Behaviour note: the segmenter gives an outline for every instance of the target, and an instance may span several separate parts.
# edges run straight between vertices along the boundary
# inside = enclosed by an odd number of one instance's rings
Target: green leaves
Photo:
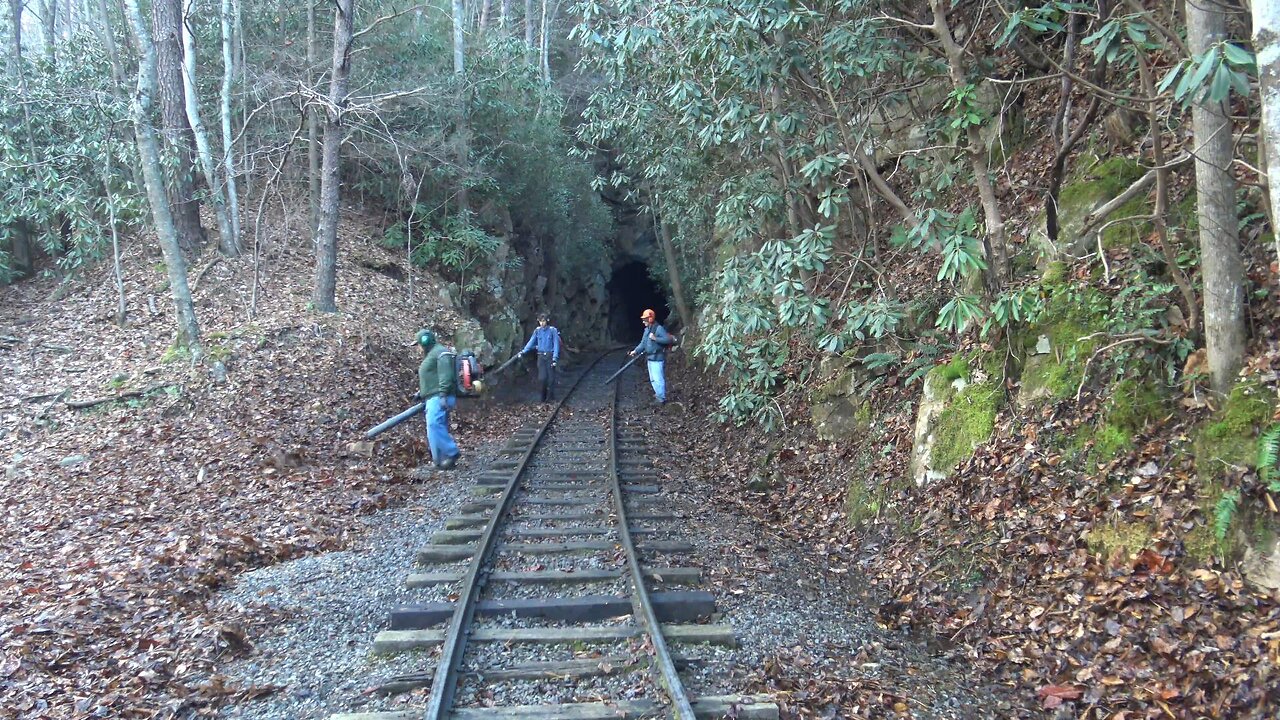
[[[1068,15],[1073,12],[1087,13],[1095,10],[1084,4],[1055,0],[1035,8],[1022,8],[1011,13],[1002,33],[995,46],[1000,47],[1010,42],[1015,37],[1025,32],[1035,36],[1066,32],[1064,24]]]
[[[977,104],[977,88],[975,84],[970,83],[950,92],[944,104],[944,108],[950,111],[951,115],[950,125],[951,129],[964,129],[971,126],[980,126],[984,120],[980,109]]]
[[[949,332],[960,333],[967,329],[969,325],[983,316],[981,299],[970,295],[957,295],[947,302],[939,312],[937,323],[937,327]]]
[[[1157,91],[1163,93],[1173,87],[1174,98],[1185,104],[1207,100],[1211,102],[1224,102],[1233,91],[1246,98],[1250,92],[1249,79],[1257,74],[1256,60],[1253,53],[1229,42],[1220,42],[1210,47],[1198,57],[1187,58],[1171,68],[1158,85]]]

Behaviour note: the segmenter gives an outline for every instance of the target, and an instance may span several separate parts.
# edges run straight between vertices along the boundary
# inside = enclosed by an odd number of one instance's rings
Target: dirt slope
[[[130,324],[120,329],[112,321],[117,299],[109,267],[98,267],[64,286],[48,278],[0,289],[0,459],[6,467],[0,485],[4,519],[0,540],[0,704],[6,718],[167,717],[199,707],[234,689],[198,680],[220,654],[247,650],[243,619],[211,616],[205,603],[212,589],[240,570],[347,543],[351,517],[399,501],[433,483],[415,484],[410,473],[426,454],[420,424],[388,433],[372,456],[349,449],[362,430],[410,404],[420,353],[408,344],[419,325],[430,322],[450,331],[460,318],[442,303],[438,277],[414,273],[415,302],[409,303],[404,260],[373,244],[371,226],[349,221],[341,230],[337,316],[321,316],[308,311],[310,261],[305,242],[274,246],[263,258],[256,310],[251,319],[253,260],[217,260],[211,249],[192,263],[194,293],[208,351],[228,368],[225,379],[170,349],[173,323],[159,252],[145,237],[125,247],[124,273]],[[502,433],[515,418],[487,412],[483,423],[464,410],[460,419],[463,451],[484,433]],[[118,396],[124,399],[77,410],[66,404]]]

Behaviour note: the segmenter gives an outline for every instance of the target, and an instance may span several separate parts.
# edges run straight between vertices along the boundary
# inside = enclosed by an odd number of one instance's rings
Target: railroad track
[[[392,609],[388,629],[376,635],[374,654],[419,653],[423,670],[379,681],[378,692],[393,694],[415,691],[425,702],[408,702],[402,711],[335,714],[330,720],[437,720],[618,720],[622,718],[734,718],[777,720],[778,708],[766,695],[688,695],[682,675],[700,661],[679,651],[703,645],[734,645],[732,627],[707,621],[717,615],[713,594],[696,589],[702,571],[680,564],[680,557],[695,549],[686,541],[665,539],[686,518],[665,508],[663,479],[651,462],[640,422],[618,419],[618,384],[602,384],[615,364],[602,362],[606,353],[585,369],[546,417],[515,432],[492,463],[476,477],[475,501],[463,506],[417,555],[420,568],[406,582],[439,600]]]

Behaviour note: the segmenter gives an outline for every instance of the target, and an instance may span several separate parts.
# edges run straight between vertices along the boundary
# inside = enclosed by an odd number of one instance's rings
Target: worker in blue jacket
[[[561,348],[561,338],[558,329],[549,324],[549,317],[545,312],[538,315],[538,326],[521,352],[522,355],[535,350],[538,356],[538,375],[541,388],[541,400],[548,403],[554,394],[555,376]]]
[[[642,321],[645,327],[640,343],[628,354],[634,356],[643,352],[646,356],[649,378],[658,403],[665,403],[666,396],[665,373],[665,360],[667,350],[675,341],[673,336],[660,324],[656,323],[656,312],[650,308],[642,312]]]

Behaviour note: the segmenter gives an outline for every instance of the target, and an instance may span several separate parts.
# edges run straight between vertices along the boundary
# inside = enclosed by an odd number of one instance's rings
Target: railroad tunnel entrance
[[[654,309],[660,322],[664,322],[669,314],[666,295],[662,288],[651,278],[648,265],[641,260],[633,260],[615,268],[608,284],[609,300],[609,333],[611,338],[621,343],[634,345],[641,336],[641,313],[646,309]]]

